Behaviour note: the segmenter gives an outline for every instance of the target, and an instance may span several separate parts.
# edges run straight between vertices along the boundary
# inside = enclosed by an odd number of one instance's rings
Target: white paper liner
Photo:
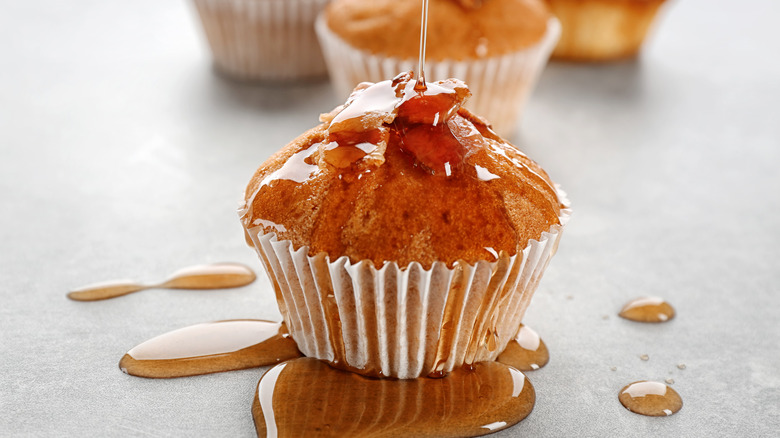
[[[314,29],[314,22],[318,14],[330,0],[193,0],[200,16],[217,69],[234,78],[245,80],[285,80],[324,76],[327,71]]]
[[[431,81],[455,78],[463,80],[470,88],[472,95],[465,106],[474,113],[490,121],[497,133],[503,137],[510,136],[515,130],[523,109],[560,35],[560,24],[556,18],[550,18],[546,32],[541,41],[534,46],[502,56],[464,61],[426,59],[425,69],[426,80]],[[354,48],[329,29],[323,12],[316,20],[316,29],[323,51],[331,80],[339,96],[346,99],[359,82],[377,82],[390,79],[402,72],[416,70],[418,59],[402,59],[375,54]]]
[[[465,363],[495,360],[518,331],[524,313],[547,265],[556,251],[560,237],[571,212],[569,207],[561,210],[557,224],[514,256],[505,256],[494,262],[480,261],[473,265],[457,261],[451,269],[441,262],[436,262],[426,271],[417,261],[402,269],[394,262],[388,262],[379,270],[368,260],[352,263],[346,256],[331,261],[325,253],[309,256],[307,246],[295,250],[290,240],[278,240],[275,233],[263,233],[262,227],[254,227],[247,230],[274,286],[280,310],[293,338],[302,353],[368,374],[400,378],[414,378],[438,371],[447,372]],[[564,192],[557,187],[559,199],[563,205],[569,205]]]

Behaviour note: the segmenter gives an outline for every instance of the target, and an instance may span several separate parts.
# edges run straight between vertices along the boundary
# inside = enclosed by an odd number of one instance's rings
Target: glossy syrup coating
[[[390,81],[361,85],[346,104],[323,117],[324,123],[300,136],[261,165],[247,188],[242,221],[248,232],[275,232],[280,240],[291,240],[295,248],[308,246],[310,255],[325,252],[332,260],[345,255],[353,262],[370,259],[377,268],[394,260],[401,268],[416,260],[427,268],[436,260],[452,265],[459,260],[472,264],[480,260],[495,261],[501,252],[513,255],[558,222],[561,205],[551,181],[540,167],[512,146],[496,136],[485,122],[460,107],[469,94],[464,84],[456,79],[430,84],[425,92],[415,91],[410,73]]]
[[[431,60],[455,59],[462,60],[498,56],[527,48],[539,42],[547,31],[547,22],[551,15],[543,0],[430,0],[427,35],[428,47],[426,55]],[[329,28],[352,46],[377,54],[405,59],[416,57],[420,30],[420,0],[333,0],[326,9],[325,15]]]

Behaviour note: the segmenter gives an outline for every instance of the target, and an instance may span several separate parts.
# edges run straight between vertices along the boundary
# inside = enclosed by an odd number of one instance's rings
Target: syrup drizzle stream
[[[679,411],[682,407],[683,402],[680,396],[675,390],[663,383],[650,381],[638,381],[628,385],[621,390],[618,397],[622,405],[632,412],[643,415],[650,416],[669,416]]]
[[[253,402],[252,411],[258,437],[341,436],[382,437],[394,436],[443,437],[480,436],[509,427],[524,419],[532,411],[535,401],[535,393],[530,381],[518,370],[496,362],[479,363],[469,367],[459,368],[441,379],[421,378],[409,380],[375,379],[335,369],[316,359],[301,358],[278,365],[270,370],[260,379]]]
[[[428,10],[429,0],[422,0],[422,10],[421,25],[420,44],[418,66],[418,74],[415,86],[416,91],[424,92],[427,89],[424,70],[425,56],[427,41]]]
[[[194,325],[163,334],[142,343],[128,351],[119,362],[120,369],[125,373],[139,377],[156,378],[171,378],[229,371],[272,365],[301,356],[284,323],[259,320],[228,320]]]
[[[122,280],[94,284],[75,289],[67,294],[68,298],[78,301],[95,301],[118,297],[136,292],[154,288],[169,289],[187,289],[196,290],[234,288],[248,285],[256,279],[255,273],[247,266],[236,263],[216,263],[218,264],[201,265],[184,268],[176,272],[165,281],[158,284],[146,285],[131,281]]]
[[[536,370],[546,365],[549,360],[549,352],[544,342],[535,331],[522,324],[514,340],[510,341],[505,350],[498,356],[497,361],[515,368],[521,371],[527,371]]]
[[[640,322],[647,322],[656,323],[665,322],[672,319],[675,314],[674,308],[667,302],[661,298],[655,297],[640,297],[632,300],[625,304],[619,313],[620,317],[633,321]]]

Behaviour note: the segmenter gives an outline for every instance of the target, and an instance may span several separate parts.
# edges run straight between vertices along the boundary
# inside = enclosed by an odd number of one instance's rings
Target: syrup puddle
[[[628,385],[621,390],[618,398],[622,405],[632,412],[643,415],[650,416],[669,416],[679,411],[682,407],[683,402],[679,395],[675,390],[663,383],[650,381],[638,381]]]
[[[78,301],[93,301],[109,299],[152,288],[167,289],[187,289],[196,290],[233,288],[248,285],[256,279],[255,273],[247,266],[236,263],[219,263],[187,267],[175,272],[164,282],[152,285],[145,285],[130,281],[121,280],[94,284],[76,289],[67,294],[68,298]]]
[[[134,376],[152,378],[171,378],[229,371],[272,365],[301,356],[294,341],[288,333],[284,323],[258,320],[228,320],[194,325],[163,334],[140,344],[126,353],[119,362],[121,371]]]
[[[619,314],[620,317],[633,321],[640,322],[649,322],[654,323],[665,322],[673,318],[675,314],[674,308],[667,302],[661,298],[655,297],[641,297],[630,301],[624,305]]]
[[[535,403],[535,392],[529,380],[517,369],[495,362],[479,363],[471,367],[465,367],[454,370],[443,379],[422,378],[407,380],[375,379],[335,369],[316,359],[302,358],[283,363],[271,369],[260,379],[253,402],[252,411],[258,437],[339,436],[383,437],[391,436],[442,437],[480,436],[512,426],[529,415]]]
[[[515,339],[509,342],[505,350],[498,356],[497,361],[515,368],[521,371],[527,371],[536,370],[546,365],[549,360],[549,352],[545,344],[534,330],[522,324]]]

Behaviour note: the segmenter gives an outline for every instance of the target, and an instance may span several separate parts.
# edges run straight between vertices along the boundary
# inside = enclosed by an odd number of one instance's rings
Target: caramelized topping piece
[[[429,84],[423,92],[407,86],[403,102],[399,107],[395,125],[400,134],[401,148],[434,173],[443,173],[447,176],[452,175],[452,170],[460,165],[467,152],[463,142],[459,141],[452,133],[450,123],[466,99],[471,95],[464,83],[456,79],[450,79]]]
[[[338,168],[346,168],[363,160],[369,165],[381,165],[384,161],[384,156],[391,130],[396,131],[400,138],[402,150],[413,157],[416,161],[435,174],[451,175],[453,170],[461,164],[467,152],[462,140],[465,136],[454,137],[449,121],[456,119],[457,113],[470,94],[466,85],[455,78],[428,84],[425,89],[416,88],[411,71],[400,75],[390,81],[385,81],[374,84],[363,83],[358,86],[344,105],[321,117],[322,122],[329,123],[327,139],[321,146],[321,156],[325,163]]]
[[[408,124],[429,124],[434,126],[446,121],[455,114],[465,101],[471,94],[467,86],[461,81],[454,78],[427,84],[426,90],[416,90],[413,83],[407,84],[404,93],[403,101],[398,110],[397,119]]]
[[[454,168],[462,162],[466,152],[464,147],[452,134],[446,124],[436,126],[424,124],[401,127],[401,149],[413,156],[419,162],[435,174],[440,173],[450,176]]]
[[[389,135],[388,125],[396,118],[396,109],[403,95],[403,88],[413,78],[410,72],[398,76],[390,81],[383,81],[375,84],[365,83],[359,84],[343,106],[338,107],[328,114],[321,116],[322,121],[329,124],[327,137],[321,149],[323,161],[338,168],[345,168],[367,157],[369,165],[381,165],[384,161],[384,155]]]

